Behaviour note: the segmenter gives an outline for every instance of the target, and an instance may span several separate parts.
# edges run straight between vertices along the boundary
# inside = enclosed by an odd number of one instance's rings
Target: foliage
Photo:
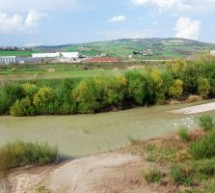
[[[176,79],[173,85],[173,87],[172,85],[169,89],[169,94],[174,98],[178,98],[182,96],[183,92],[183,81],[179,79]]]
[[[179,129],[178,134],[179,138],[183,141],[188,141],[189,139],[189,135],[188,128],[184,126],[183,126]]]
[[[14,116],[27,116],[34,115],[35,113],[35,109],[33,105],[32,104],[32,99],[31,101],[30,97],[27,97],[20,100],[18,100],[11,106],[10,110],[10,114]]]
[[[208,115],[204,115],[200,117],[199,120],[200,127],[206,131],[211,130],[212,130],[214,126],[214,122],[212,117]]]
[[[201,97],[206,98],[207,98],[210,92],[210,85],[208,79],[206,78],[199,77],[198,80],[198,93],[199,93]]]
[[[23,97],[23,93],[22,90],[18,84],[13,84],[9,85],[4,85],[4,86],[0,88],[0,114],[5,114],[9,113],[10,106],[17,100],[21,99]]]
[[[145,180],[149,183],[161,183],[163,175],[162,172],[157,169],[153,169],[151,170],[150,170],[146,172],[142,172],[142,174]]]
[[[146,81],[143,75],[139,72],[135,70],[136,71],[128,71],[125,75],[128,81],[128,96],[127,96],[130,100],[134,100],[135,103],[139,105],[142,105],[146,103],[145,97],[147,93],[149,88],[147,88],[146,83]]]
[[[215,133],[213,132],[203,137],[199,140],[190,144],[189,149],[189,151],[193,158],[197,159],[210,158],[214,157],[215,155]]]
[[[21,87],[23,91],[23,94],[26,96],[33,97],[36,92],[38,91],[38,87],[34,84],[28,83],[23,83],[25,84],[21,84]]]
[[[38,92],[34,95],[33,104],[36,106],[40,106],[50,102],[52,99],[53,101],[54,96],[54,92],[52,88],[48,87],[44,87],[40,88]]]
[[[178,185],[184,185],[189,186],[193,184],[193,172],[192,168],[191,168],[188,166],[173,165],[170,169],[170,173],[172,181]]]
[[[215,64],[214,60],[201,59],[193,61],[176,59],[171,65],[165,64],[158,66],[152,67],[147,64],[145,69],[129,70],[124,73],[117,73],[117,76],[109,75],[101,77],[61,79],[53,79],[49,80],[41,79],[29,81],[20,81],[16,83],[11,83],[3,84],[0,88],[0,114],[10,114],[18,116],[57,114],[92,113],[110,110],[116,107],[121,109],[138,105],[143,106],[157,104],[164,104],[171,99],[185,99],[189,102],[197,100],[201,100],[201,98],[210,98],[215,97],[215,72],[214,70]],[[53,67],[60,71],[63,69],[76,69],[81,67],[76,66],[66,65],[61,66],[53,64]],[[33,72],[45,71],[37,66],[32,65]],[[80,64],[93,69],[96,65]],[[17,68],[19,73],[23,73],[21,68]],[[29,71],[29,67],[25,67],[24,71]],[[110,68],[109,66],[105,64],[105,68]],[[50,68],[50,65],[45,66]]]
[[[26,143],[19,141],[12,143],[8,143],[2,147],[0,149],[0,158],[1,156],[0,163],[0,172],[14,168],[31,164],[46,164],[55,162],[58,158],[58,151],[56,147],[51,147],[47,144],[42,144],[42,145],[30,143]]]

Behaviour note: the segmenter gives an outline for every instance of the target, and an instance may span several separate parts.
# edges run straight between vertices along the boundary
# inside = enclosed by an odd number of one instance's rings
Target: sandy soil
[[[215,110],[215,102],[211,102],[213,103],[204,104],[190,107],[184,108],[177,110],[171,111],[169,112],[175,113],[190,114],[196,114],[198,113],[211,111]]]
[[[155,193],[158,191],[153,191],[150,187],[144,186],[139,174],[140,170],[140,164],[143,163],[141,158],[137,156],[133,156],[129,154],[109,153],[107,154],[95,155],[74,160],[60,166],[57,166],[54,168],[47,167],[38,169],[28,170],[24,172],[17,173],[10,176],[9,181],[11,185],[11,193],[35,193],[35,189],[40,186],[43,186],[49,189],[53,193],[141,193]]]

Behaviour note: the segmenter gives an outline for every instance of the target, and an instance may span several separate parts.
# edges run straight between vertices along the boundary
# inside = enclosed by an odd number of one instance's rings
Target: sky
[[[127,38],[150,38],[154,37],[161,38],[173,38],[171,37],[183,38],[215,43],[215,23],[213,20],[215,17],[215,0],[0,0],[0,46],[26,46],[49,45],[54,45],[100,41]]]

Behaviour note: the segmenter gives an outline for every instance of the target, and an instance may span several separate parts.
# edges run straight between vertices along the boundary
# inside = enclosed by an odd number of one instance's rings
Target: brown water
[[[190,128],[196,128],[197,117],[201,114],[193,115],[189,115],[173,114],[166,111],[182,108],[188,106],[195,105],[193,104],[181,104],[179,105],[157,106],[146,108],[137,108],[124,111],[85,115],[57,116],[49,116],[27,117],[19,118],[7,116],[0,117],[0,145],[9,142],[17,140],[30,141],[41,143],[42,142],[47,142],[52,145],[57,145],[61,153],[71,156],[82,156],[95,153],[116,149],[126,145],[129,143],[129,138],[136,139],[148,139],[153,137],[169,135],[176,132],[180,125],[186,124],[190,126]],[[215,117],[215,110],[207,113]]]

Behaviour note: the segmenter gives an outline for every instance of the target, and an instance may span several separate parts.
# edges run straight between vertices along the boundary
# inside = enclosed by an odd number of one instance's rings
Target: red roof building
[[[93,63],[117,63],[121,61],[117,58],[92,58],[88,60],[88,62]]]

